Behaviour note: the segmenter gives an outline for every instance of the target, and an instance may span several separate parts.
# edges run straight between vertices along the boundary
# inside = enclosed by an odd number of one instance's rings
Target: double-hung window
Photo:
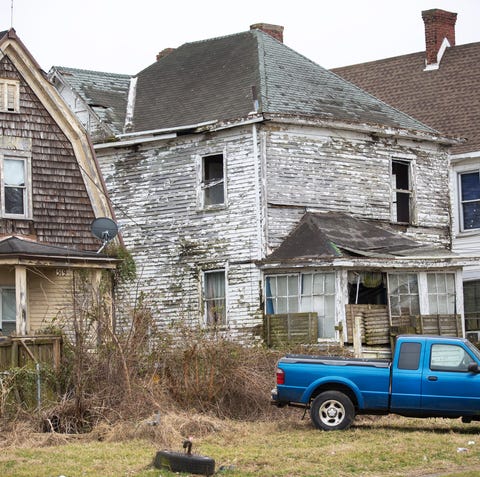
[[[391,209],[392,221],[398,223],[410,223],[412,220],[412,195],[411,164],[409,161],[399,160],[392,160],[391,167],[391,182],[392,198]]]
[[[1,177],[1,206],[2,216],[8,218],[28,218],[30,214],[30,201],[29,178],[29,162],[27,157],[22,157],[5,155],[1,157],[0,171]]]
[[[216,154],[202,157],[201,169],[201,180],[202,202],[203,209],[211,207],[220,206],[225,204],[225,175],[224,158],[223,154]]]
[[[19,92],[20,88],[19,85],[19,81],[13,80],[4,79],[0,79],[0,111],[5,112],[19,112]]]
[[[476,229],[480,228],[480,175],[479,171],[469,171],[471,172],[460,173],[459,178],[460,215],[460,227],[462,231]]]
[[[15,331],[16,327],[16,303],[15,288],[11,287],[0,287],[0,328],[1,332],[5,335],[10,334]]]
[[[204,271],[203,282],[204,289],[203,292],[203,301],[205,316],[205,321],[207,325],[213,326],[226,324],[226,288],[225,283],[226,281],[225,270],[217,270],[215,271]]]

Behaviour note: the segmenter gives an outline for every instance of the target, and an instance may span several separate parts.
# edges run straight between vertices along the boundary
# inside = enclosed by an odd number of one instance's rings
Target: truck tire
[[[347,429],[353,422],[355,415],[355,409],[350,398],[343,393],[338,391],[325,391],[317,396],[312,402],[310,410],[311,419],[317,429],[321,429],[326,431]]]
[[[173,472],[183,472],[208,476],[215,474],[215,459],[204,456],[164,450],[157,452],[154,461],[154,467],[161,469],[167,469]]]

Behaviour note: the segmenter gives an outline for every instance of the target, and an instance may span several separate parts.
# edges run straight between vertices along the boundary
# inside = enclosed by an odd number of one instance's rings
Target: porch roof
[[[45,244],[30,240],[14,236],[11,236],[0,239],[0,264],[10,259],[22,260],[36,260],[47,261],[52,260],[56,262],[83,262],[99,264],[103,264],[108,267],[114,265],[118,260],[105,255],[93,252],[83,251]]]
[[[319,213],[307,212],[302,218],[298,224],[277,249],[261,262],[265,265],[282,262],[290,263],[295,262],[310,261],[315,259],[324,261],[340,259],[352,259],[357,258],[402,260],[433,259],[451,260],[460,257],[446,248],[419,243],[407,237],[402,233],[377,220],[356,218],[342,213],[333,212]]]

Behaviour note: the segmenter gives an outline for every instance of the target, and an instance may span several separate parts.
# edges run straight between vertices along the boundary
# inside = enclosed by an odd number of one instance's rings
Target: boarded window
[[[203,200],[203,204],[205,207],[224,204],[225,199],[224,196],[224,161],[223,154],[219,154],[208,156],[202,158],[202,178]]]
[[[480,228],[480,176],[478,171],[459,174],[459,183],[461,207],[461,214],[460,221],[462,230],[468,230]]]
[[[27,200],[26,171],[26,160],[21,158],[3,158],[2,196],[3,210],[5,216],[19,216],[23,217],[27,215]]]
[[[16,327],[16,305],[15,288],[5,288],[0,288],[0,329],[3,334],[9,334],[15,331]]]
[[[215,271],[204,272],[204,306],[207,325],[222,325],[226,324],[226,307],[225,284],[225,270]]]
[[[429,314],[436,315],[455,314],[455,274],[451,273],[427,273],[427,280],[429,304]]]
[[[407,161],[392,160],[392,174],[391,178],[392,182],[392,219],[394,222],[405,223],[410,223],[411,217],[411,197],[412,193],[411,189],[410,170],[410,163]]]
[[[12,80],[0,80],[0,111],[9,112],[19,112],[19,82]]]
[[[399,317],[400,316],[420,315],[419,295],[417,274],[411,273],[399,273],[397,274],[388,274],[388,285],[390,309],[391,316]]]

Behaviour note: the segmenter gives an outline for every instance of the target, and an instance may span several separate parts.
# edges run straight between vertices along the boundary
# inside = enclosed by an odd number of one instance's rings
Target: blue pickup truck
[[[391,413],[409,417],[433,417],[462,418],[463,422],[480,421],[480,352],[469,340],[439,336],[406,335],[397,337],[392,361],[301,355],[287,355],[279,360],[276,372],[276,386],[272,391],[272,404],[281,407],[288,405],[310,409],[311,419],[316,428],[326,430],[348,429],[357,414],[370,414],[385,415]]]

